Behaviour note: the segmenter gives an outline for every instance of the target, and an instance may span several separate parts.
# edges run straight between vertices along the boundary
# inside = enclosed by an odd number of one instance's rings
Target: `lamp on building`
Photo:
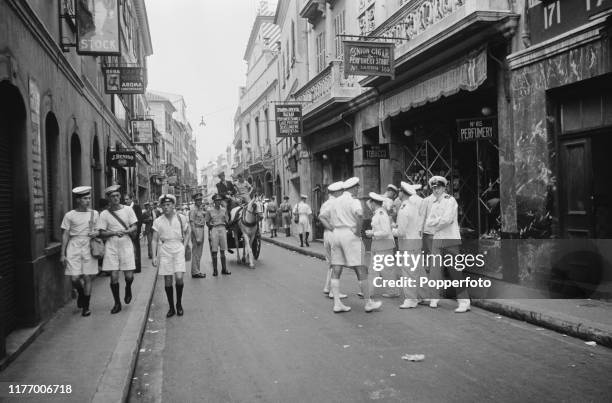
[[[493,112],[491,108],[487,106],[483,106],[481,110],[482,115],[485,116],[490,116],[492,113]]]
[[[328,155],[326,154],[322,154],[322,158],[323,160],[327,160],[328,159]]]
[[[345,154],[346,153],[349,153],[350,151],[350,150],[348,147],[344,149]]]
[[[410,137],[414,135],[414,131],[410,129],[405,129],[403,133],[405,137]]]

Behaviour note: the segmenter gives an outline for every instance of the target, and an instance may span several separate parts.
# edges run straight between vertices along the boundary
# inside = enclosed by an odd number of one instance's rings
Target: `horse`
[[[252,250],[252,245],[259,227],[259,222],[263,217],[263,201],[261,196],[257,196],[244,206],[240,206],[232,208],[231,213],[231,228],[235,243],[237,254],[237,263],[241,262],[239,243],[240,235],[244,238],[242,262],[248,262],[250,268],[253,269],[255,268]]]

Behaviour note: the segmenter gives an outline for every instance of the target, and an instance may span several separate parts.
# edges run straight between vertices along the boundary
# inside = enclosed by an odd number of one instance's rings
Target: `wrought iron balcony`
[[[351,76],[345,79],[344,75],[343,62],[338,60],[334,60],[323,70],[293,94],[293,100],[304,102],[303,107],[303,114],[306,118],[314,113],[338,102],[346,102],[362,93],[363,89],[358,83],[358,80]]]

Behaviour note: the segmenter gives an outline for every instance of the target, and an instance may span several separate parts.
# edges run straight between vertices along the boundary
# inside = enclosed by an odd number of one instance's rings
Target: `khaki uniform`
[[[291,223],[291,205],[287,202],[284,201],[280,206],[280,209],[282,217],[282,227],[286,229],[290,227]]]
[[[228,222],[226,210],[224,207],[217,208],[213,207],[208,210],[206,214],[206,222],[211,228],[211,252],[217,252],[220,248],[223,252],[228,249],[227,244],[227,231],[226,226]]]
[[[206,237],[206,212],[204,207],[198,208],[197,206],[189,212],[189,222],[191,226],[192,253],[191,268],[191,272],[192,276],[196,274],[200,273],[200,263],[203,251],[203,247]]]

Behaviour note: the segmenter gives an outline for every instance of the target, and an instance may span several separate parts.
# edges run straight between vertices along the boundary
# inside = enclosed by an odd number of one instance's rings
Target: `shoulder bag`
[[[92,257],[99,259],[104,257],[105,247],[103,240],[97,237],[90,239],[90,250]],[[89,224],[90,226],[90,232],[93,232],[94,220],[94,210],[91,211],[91,216]]]
[[[126,224],[115,212],[108,209],[108,212],[127,230],[125,231],[129,231],[129,227]],[[132,241],[136,241],[138,240],[137,237],[138,236],[135,231],[128,234],[128,235]]]

